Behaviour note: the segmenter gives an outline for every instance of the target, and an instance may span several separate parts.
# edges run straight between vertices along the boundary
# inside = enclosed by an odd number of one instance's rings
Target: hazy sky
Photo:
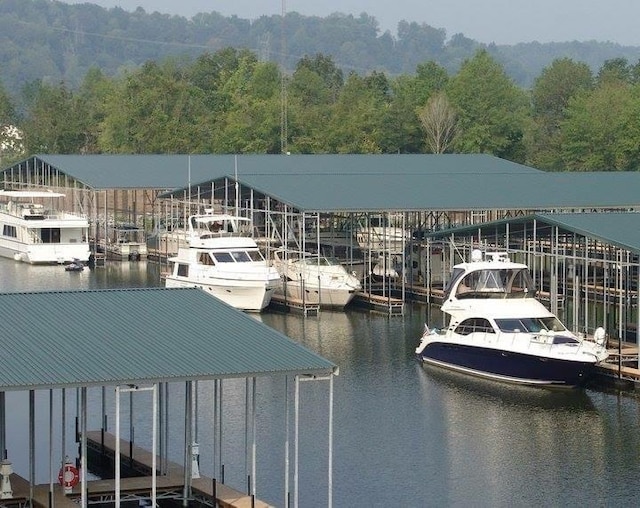
[[[640,46],[640,0],[351,0],[285,0],[286,12],[295,11],[305,16],[315,15],[324,17],[334,12],[357,15],[364,12],[376,18],[383,31],[388,30],[395,35],[397,23],[401,20],[428,24],[433,27],[445,29],[448,37],[460,32],[472,39],[486,43],[511,44],[534,41],[543,42],[586,41],[591,40],[616,42],[625,45]],[[216,11],[226,16],[234,14],[242,18],[255,19],[262,15],[282,14],[283,0],[94,0],[88,2],[107,7],[119,6],[130,12],[141,6],[148,12],[156,11],[190,17],[199,12]],[[61,0],[67,3],[87,3],[88,0]]]

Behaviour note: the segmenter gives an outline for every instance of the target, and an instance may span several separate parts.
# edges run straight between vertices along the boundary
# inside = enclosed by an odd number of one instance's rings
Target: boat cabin
[[[445,289],[444,299],[448,300],[452,298],[458,299],[473,298],[494,298],[498,299],[511,298],[534,298],[536,294],[536,289],[528,269],[525,265],[509,262],[508,258],[499,253],[490,261],[479,261],[458,265],[454,267],[451,280]]]

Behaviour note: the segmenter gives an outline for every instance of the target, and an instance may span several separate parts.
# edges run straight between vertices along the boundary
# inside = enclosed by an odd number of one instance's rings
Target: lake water
[[[313,317],[267,312],[255,317],[337,364],[341,371],[334,384],[333,504],[337,507],[524,506],[635,506],[640,495],[640,408],[636,394],[599,389],[556,391],[510,386],[463,376],[418,364],[413,355],[425,320],[438,321],[441,313],[422,305],[409,305],[405,317],[390,317],[361,311],[325,312]],[[0,258],[0,291],[160,286],[158,266],[151,263],[110,263],[104,268],[69,274],[58,267],[33,267]],[[300,453],[300,507],[327,506],[327,383],[302,383]],[[282,462],[271,457],[282,457],[283,420],[280,379],[258,383],[258,497],[282,507]],[[27,429],[15,436],[14,414],[25,410],[24,396],[8,394],[7,410],[12,443],[27,443]],[[240,409],[224,418],[242,420],[244,382],[225,384],[225,401],[237,390]],[[230,470],[226,481],[239,489],[245,489],[244,471]],[[199,388],[203,413],[212,386],[202,383]],[[231,446],[242,447],[244,433],[227,433]],[[210,429],[200,427],[200,442],[206,443]],[[38,404],[48,404],[48,394],[38,394]],[[210,475],[211,466],[203,460],[201,470]],[[91,401],[99,409],[97,396],[92,394]],[[201,444],[203,459],[209,445]]]

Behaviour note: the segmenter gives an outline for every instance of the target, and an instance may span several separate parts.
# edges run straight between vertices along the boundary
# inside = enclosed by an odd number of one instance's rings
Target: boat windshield
[[[456,288],[456,296],[458,299],[469,298],[521,298],[534,297],[536,291],[527,268],[492,268],[473,271],[468,273],[462,277]],[[452,286],[457,279],[452,279]]]
[[[334,257],[328,257],[321,256],[317,257],[307,257],[303,259],[304,264],[314,266],[331,266],[340,265],[340,262]]]
[[[538,318],[522,318],[494,319],[501,332],[523,332],[538,333],[543,330],[545,331],[562,332],[567,330],[556,316],[548,316],[550,317]]]
[[[236,262],[240,263],[245,262],[264,261],[262,254],[257,250],[246,251],[244,250],[233,250],[235,251],[214,253],[212,254],[216,261],[220,263],[225,263]]]

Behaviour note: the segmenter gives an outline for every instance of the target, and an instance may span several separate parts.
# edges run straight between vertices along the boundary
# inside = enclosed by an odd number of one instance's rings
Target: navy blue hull
[[[549,358],[478,347],[435,342],[428,345],[418,356],[423,361],[460,371],[489,378],[522,384],[538,385],[579,386],[584,384],[594,371],[594,364],[590,362],[581,362]]]

